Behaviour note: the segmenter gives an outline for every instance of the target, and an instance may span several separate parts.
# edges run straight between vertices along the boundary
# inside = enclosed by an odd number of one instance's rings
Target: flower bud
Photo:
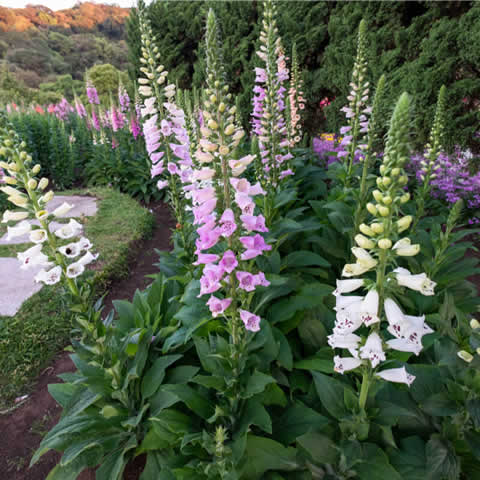
[[[54,196],[54,192],[51,190],[46,193],[46,194],[42,196],[40,200],[41,200],[45,203],[47,203],[52,200]]]
[[[379,170],[381,175],[384,175],[386,171],[386,166],[383,164],[381,165]]]
[[[407,203],[410,199],[410,193],[408,192],[406,193],[400,197],[400,201],[402,204]]]
[[[216,121],[212,119],[210,119],[207,123],[207,125],[210,129],[215,130],[219,129],[218,128],[218,125]]]
[[[18,172],[19,170],[18,166],[14,163],[9,163],[7,169],[14,172]]]
[[[36,164],[32,169],[33,176],[34,175],[35,175],[39,173],[41,169],[41,165],[40,164]]]
[[[383,225],[379,223],[374,223],[370,225],[371,230],[372,229],[375,234],[379,234],[383,233],[384,229]]]
[[[374,248],[375,244],[373,241],[364,236],[358,233],[355,237],[355,241],[359,247],[366,249],[370,249]]]
[[[377,177],[376,180],[377,187],[378,185],[379,187],[382,186],[382,179],[381,177]]]
[[[399,176],[401,172],[400,168],[395,168],[393,169],[392,170],[391,175],[395,177]]]
[[[222,102],[221,102],[218,107],[219,112],[222,113],[225,111],[226,107],[226,105]]]
[[[390,212],[390,210],[388,207],[381,205],[378,206],[378,211],[381,216],[384,217],[388,216]]]
[[[222,155],[227,155],[230,151],[229,147],[224,145],[221,145],[219,149],[219,153]]]
[[[397,226],[397,231],[400,233],[404,231],[409,228],[412,222],[412,216],[408,215],[403,217],[396,222]]]
[[[383,238],[378,241],[378,247],[385,250],[391,248],[392,244],[391,240],[387,238]]]
[[[387,187],[391,184],[391,178],[389,177],[383,177],[382,180],[382,184]]]
[[[43,190],[48,186],[49,182],[47,178],[42,178],[39,183],[38,186],[39,189],[42,190]]]
[[[401,175],[403,176],[399,177],[398,181],[400,185],[406,185],[408,182],[408,177],[405,175]]]
[[[1,161],[0,162],[0,168],[5,169],[9,169],[9,164],[7,162]],[[1,151],[0,153],[1,155]]]
[[[212,103],[216,103],[217,99],[216,95],[212,94],[209,98],[210,102]]]
[[[471,319],[470,323],[470,327],[473,329],[479,329],[480,327],[480,322],[477,322],[479,321],[475,319]]]
[[[360,231],[364,234],[368,236],[374,236],[375,234],[375,232],[367,225],[362,223],[359,227]]]
[[[31,178],[27,183],[27,187],[31,190],[33,190],[37,187],[38,183],[35,179]]]
[[[389,205],[392,203],[392,198],[390,196],[387,196],[383,197],[383,203],[388,206]]]
[[[17,183],[17,179],[13,177],[5,176],[3,176],[3,181],[8,185],[16,185]]]
[[[465,351],[466,350],[462,350],[458,352],[457,353],[458,357],[468,363],[472,362],[473,358],[473,357],[470,353]]]
[[[377,213],[377,209],[375,205],[371,203],[367,203],[366,207],[369,213],[373,214],[371,215],[376,215]]]
[[[235,126],[233,124],[229,124],[225,129],[224,133],[227,135],[231,135],[233,134],[235,130]]]
[[[374,198],[377,202],[382,202],[383,197],[381,192],[378,190],[374,190],[372,193],[372,194]]]

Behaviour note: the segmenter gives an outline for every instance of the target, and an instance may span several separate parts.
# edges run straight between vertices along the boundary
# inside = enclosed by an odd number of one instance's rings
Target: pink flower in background
[[[240,317],[244,324],[246,329],[253,332],[256,332],[260,330],[260,317],[240,308]]]

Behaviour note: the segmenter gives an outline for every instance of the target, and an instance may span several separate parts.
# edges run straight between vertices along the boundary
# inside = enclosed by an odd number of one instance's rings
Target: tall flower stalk
[[[50,285],[62,282],[68,289],[76,306],[76,312],[87,316],[91,308],[90,299],[91,290],[89,286],[79,284],[78,279],[84,272],[87,265],[95,261],[99,257],[91,252],[92,243],[82,235],[83,226],[73,219],[54,231],[52,227],[52,219],[64,217],[74,206],[65,202],[53,211],[47,211],[47,203],[54,198],[54,192],[50,190],[46,191],[49,181],[45,178],[38,179],[37,176],[40,171],[40,165],[32,165],[32,157],[25,151],[26,145],[11,128],[4,114],[0,114],[0,158],[5,159],[0,162],[0,166],[9,174],[3,178],[6,185],[0,189],[8,196],[8,201],[18,209],[4,211],[2,223],[17,221],[16,225],[7,227],[7,239],[27,234],[34,246],[17,254],[22,269],[28,269],[33,266],[43,267],[35,276],[35,281]],[[93,334],[96,326],[76,317],[85,335]],[[31,217],[39,222],[38,226],[27,220]]]
[[[190,223],[187,219],[187,212],[191,207],[190,197],[184,193],[191,191],[192,173],[192,160],[190,156],[190,141],[186,124],[184,111],[175,104],[176,88],[174,84],[168,84],[163,87],[167,80],[168,73],[160,63],[161,56],[156,45],[156,38],[153,34],[150,24],[143,10],[139,11],[142,47],[142,56],[141,61],[143,65],[140,69],[143,75],[138,81],[140,85],[139,92],[144,100],[144,106],[141,110],[141,114],[144,120],[143,131],[148,153],[152,163],[151,175],[159,178],[156,186],[160,189],[168,188],[168,199],[174,212],[183,250],[189,259],[193,254],[193,246],[190,233]]]
[[[401,235],[411,226],[412,216],[401,216],[401,206],[411,198],[404,190],[408,180],[403,167],[408,158],[409,113],[410,103],[408,95],[404,92],[397,102],[391,121],[383,161],[373,194],[374,202],[366,204],[372,218],[369,224],[360,224],[360,232],[355,238],[358,247],[353,247],[352,251],[356,258],[356,263],[345,265],[342,273],[343,277],[357,277],[373,270],[376,278],[351,278],[337,281],[336,298],[336,319],[333,333],[328,340],[332,348],[348,349],[352,357],[335,356],[335,370],[340,373],[359,368],[362,373],[362,384],[359,397],[359,407],[364,412],[370,387],[373,381],[379,378],[389,381],[410,384],[415,378],[404,368],[378,369],[387,358],[389,349],[417,354],[422,350],[422,336],[433,332],[425,322],[425,316],[416,317],[405,314],[394,299],[397,293],[403,286],[417,291],[424,295],[433,295],[435,285],[425,273],[413,274],[404,268],[395,268],[399,257],[417,255],[421,246],[411,244],[410,238]],[[343,295],[362,288],[368,290],[365,296],[353,296]]]
[[[350,85],[351,89],[350,93],[347,97],[349,104],[342,109],[348,121],[348,125],[341,128],[340,133],[343,137],[341,145],[346,149],[338,154],[339,157],[345,157],[345,165],[346,169],[345,186],[349,186],[352,179],[354,161],[357,155],[363,159],[365,155],[364,152],[367,146],[365,142],[365,135],[368,129],[368,120],[366,115],[371,114],[371,107],[367,107],[369,88],[369,84],[366,80],[367,69],[366,52],[366,23],[364,19],[359,24],[357,47],[357,52]]]
[[[288,127],[290,143],[290,147],[293,147],[301,141],[302,137],[302,124],[301,111],[305,109],[305,100],[303,97],[303,83],[300,70],[298,63],[296,44],[294,43],[292,47],[291,72],[290,87],[288,93],[288,106],[289,120]]]
[[[354,232],[356,232],[360,224],[363,220],[365,212],[365,206],[368,195],[367,180],[370,170],[371,162],[377,153],[375,149],[378,139],[379,117],[381,105],[384,97],[386,80],[384,74],[379,79],[375,93],[370,119],[367,125],[367,142],[364,154],[361,181],[360,179],[359,198],[355,214],[354,227]]]
[[[258,136],[260,153],[264,171],[260,180],[267,193],[265,200],[265,213],[267,221],[267,226],[271,224],[275,214],[273,202],[276,191],[284,179],[294,174],[289,161],[293,157],[289,150],[290,143],[287,122],[286,97],[286,86],[289,76],[285,55],[275,18],[276,14],[276,8],[272,0],[266,0],[264,4],[263,28],[260,34],[260,48],[257,54],[265,66],[255,69],[256,77],[256,84],[254,89],[252,121],[254,133]]]
[[[411,230],[415,231],[417,224],[423,217],[425,213],[425,204],[430,195],[432,188],[431,181],[437,177],[436,171],[441,168],[437,161],[443,149],[444,128],[446,95],[446,87],[442,86],[439,92],[437,102],[435,115],[428,144],[426,146],[425,160],[421,161],[422,170],[420,177],[422,183],[418,187],[415,197],[417,205],[416,217]]]
[[[232,461],[222,457],[227,454],[225,449],[220,448],[237,421],[242,407],[240,379],[246,366],[245,351],[253,333],[261,329],[261,318],[250,312],[250,305],[255,287],[270,285],[263,273],[256,271],[252,260],[273,247],[265,243],[261,233],[267,231],[264,216],[255,214],[256,207],[252,197],[265,194],[259,182],[252,186],[247,179],[241,177],[254,158],[251,154],[238,159],[236,151],[244,132],[237,122],[231,94],[225,80],[217,23],[214,13],[211,9],[208,13],[206,35],[207,78],[206,99],[203,103],[202,116],[205,122],[200,131],[199,149],[194,154],[199,167],[194,172],[195,188],[192,193],[194,222],[197,227],[196,253],[197,257],[196,264],[202,266],[199,297],[208,296],[207,304],[213,317],[222,318],[229,337],[228,361],[231,367],[231,375],[222,392],[219,411],[225,412],[217,419],[216,434],[219,448],[215,450],[216,463],[222,467],[221,476],[226,477],[228,469],[224,466]]]

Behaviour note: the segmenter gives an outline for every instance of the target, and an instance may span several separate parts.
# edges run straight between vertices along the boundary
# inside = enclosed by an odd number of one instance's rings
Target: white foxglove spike
[[[328,343],[331,348],[343,348],[348,349],[352,356],[358,359],[358,353],[357,351],[358,345],[361,339],[358,335],[352,333],[344,335],[333,334],[327,337],[328,339]]]

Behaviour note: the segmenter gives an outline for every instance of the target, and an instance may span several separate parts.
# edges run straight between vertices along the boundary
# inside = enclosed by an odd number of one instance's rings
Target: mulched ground
[[[42,438],[59,420],[61,409],[49,394],[47,385],[61,382],[57,375],[75,370],[68,353],[62,352],[57,356],[52,365],[43,371],[38,380],[35,390],[24,404],[15,410],[11,414],[0,416],[0,480],[44,480],[60,458],[60,454],[51,451],[46,454],[31,469],[27,468],[32,455],[37,448]],[[105,311],[108,312],[112,307],[112,299],[131,299],[137,289],[143,290],[151,281],[145,275],[158,273],[158,269],[153,264],[158,262],[158,256],[154,250],[170,250],[170,231],[175,225],[168,208],[165,204],[159,202],[148,205],[155,217],[155,229],[151,238],[132,246],[132,258],[129,277],[113,285],[105,299]],[[133,464],[128,466],[124,476],[124,480],[137,480],[145,462],[145,458],[139,458]],[[81,474],[78,480],[95,480],[95,472],[89,471]]]
[[[61,409],[49,394],[47,388],[48,384],[61,382],[57,375],[66,372],[73,371],[74,367],[67,353],[60,353],[50,367],[48,367],[40,376],[35,390],[26,403],[8,415],[0,416],[0,480],[44,480],[59,460],[61,455],[51,451],[44,455],[38,463],[28,470],[28,464],[33,453],[37,449],[43,434],[50,430],[58,421]],[[131,299],[136,289],[144,289],[151,281],[144,276],[159,271],[152,265],[159,260],[154,249],[165,250],[170,249],[170,231],[175,225],[165,204],[157,203],[148,206],[155,214],[156,226],[152,238],[142,242],[132,248],[136,251],[130,266],[130,275],[125,280],[113,285],[105,301],[107,312],[112,308],[112,300],[124,298]],[[141,457],[127,467],[123,480],[137,480],[144,466],[145,458]],[[79,476],[79,480],[95,480],[95,471],[86,471]],[[480,274],[471,278],[480,293]],[[480,256],[478,252],[469,252],[469,256]]]

